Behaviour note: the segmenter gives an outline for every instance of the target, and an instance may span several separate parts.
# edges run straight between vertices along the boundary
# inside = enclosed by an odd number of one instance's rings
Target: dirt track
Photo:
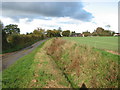
[[[22,57],[28,54],[32,51],[38,46],[44,42],[45,41],[49,39],[45,39],[45,40],[40,41],[30,46],[19,51],[14,52],[10,53],[3,54],[2,57],[2,70],[6,69],[7,68],[17,60]],[[0,71],[1,71],[1,70],[0,69]]]

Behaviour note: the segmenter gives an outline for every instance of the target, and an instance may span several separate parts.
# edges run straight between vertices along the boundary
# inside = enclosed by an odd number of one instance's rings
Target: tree
[[[104,31],[102,36],[112,36],[112,32],[108,30],[106,30]]]
[[[64,36],[65,36],[69,37],[70,33],[70,30],[65,30],[67,31],[63,31],[62,34]]]
[[[97,33],[100,34],[105,30],[101,27],[98,27],[96,30]]]
[[[59,30],[54,29],[52,30],[47,30],[47,37],[61,37],[60,32]]]
[[[108,28],[108,31],[111,26],[109,25],[104,26]]]
[[[1,40],[2,39],[2,49],[3,51],[8,48],[9,48],[9,45],[7,41],[7,35],[5,31],[3,29],[3,24],[0,20],[0,36],[1,34],[2,32],[2,38],[0,37],[0,42]]]
[[[27,33],[26,31],[26,35],[29,35],[28,31]]]
[[[62,32],[62,28],[60,26],[58,29],[59,32]]]
[[[4,31],[7,32],[5,33],[9,35],[14,34],[20,34],[20,28],[19,30],[18,25],[12,24],[5,26]]]
[[[62,31],[58,30],[54,30],[56,29],[53,30],[54,36],[55,37],[61,37],[60,32]]]
[[[33,31],[33,35],[35,35],[41,38],[42,39],[44,39],[45,35],[45,30],[41,28],[38,28]]]
[[[75,31],[70,32],[73,33],[75,33]]]
[[[91,34],[94,36],[113,36],[113,35],[115,32],[109,30],[105,30],[101,27],[99,27]]]
[[[52,30],[47,30],[47,37],[53,37],[54,36]]]
[[[3,24],[1,20],[0,21],[0,28],[1,32],[3,28]]]
[[[85,37],[90,36],[91,36],[91,33],[87,31],[82,33],[82,35],[83,33]]]

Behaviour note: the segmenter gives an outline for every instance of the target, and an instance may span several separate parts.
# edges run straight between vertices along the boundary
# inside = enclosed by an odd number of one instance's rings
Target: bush
[[[44,39],[44,36],[34,35],[33,34],[29,35],[15,34],[11,34],[13,35],[9,35],[7,38],[7,43],[5,44],[8,44],[4,46],[3,53],[5,52],[9,52],[18,50],[26,47],[29,46],[38,41]]]

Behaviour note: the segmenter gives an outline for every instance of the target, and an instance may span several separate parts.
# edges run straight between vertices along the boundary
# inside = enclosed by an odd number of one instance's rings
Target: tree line
[[[45,29],[39,28],[35,29],[33,32],[29,33],[28,32],[25,34],[20,34],[20,28],[17,27],[19,26],[15,24],[11,24],[5,26],[5,28],[3,24],[0,20],[0,30],[2,30],[2,49],[3,53],[14,51],[24,48],[31,45],[36,42],[40,40],[42,40],[46,38],[56,37],[60,37],[63,36],[68,37],[76,34],[75,31],[70,32],[70,30],[68,30],[62,31],[61,27],[60,27],[57,29],[49,30],[45,31]],[[115,32],[108,30],[104,30],[103,28],[99,27],[95,30],[93,30],[95,31],[91,33],[88,31],[84,32],[83,31],[81,35],[83,35],[83,33],[85,37],[88,36],[112,36]]]
[[[68,36],[70,35],[66,33],[69,32],[70,34],[70,31],[69,30],[65,31],[63,31],[62,33],[62,31],[60,27],[56,30],[57,29],[49,30],[45,31],[44,29],[40,28],[35,29],[33,32],[29,33],[28,32],[25,34],[20,34],[20,28],[17,27],[19,26],[15,24],[11,24],[5,26],[5,28],[3,24],[0,20],[0,30],[2,30],[2,53],[10,52],[18,50],[26,47],[31,45],[36,42],[40,40],[42,40],[46,38],[57,37],[61,37],[61,35],[63,32],[63,36]]]
[[[101,27],[99,27],[91,33],[88,31],[81,33],[85,35],[83,36],[112,36],[116,33],[115,32],[110,30],[106,30]]]

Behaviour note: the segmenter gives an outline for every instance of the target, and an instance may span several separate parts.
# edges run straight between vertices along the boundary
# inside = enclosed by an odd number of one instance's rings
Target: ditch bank
[[[103,51],[103,52],[98,51],[100,50],[94,50],[96,49],[86,46],[78,45],[77,43],[64,40],[60,38],[56,38],[51,41],[53,42],[49,44],[45,49],[47,53],[46,54],[50,56],[55,62],[62,72],[66,78],[69,83],[70,83],[73,88],[79,88],[84,84],[86,87],[91,88],[117,88],[118,86],[118,56],[116,55],[112,55]]]

